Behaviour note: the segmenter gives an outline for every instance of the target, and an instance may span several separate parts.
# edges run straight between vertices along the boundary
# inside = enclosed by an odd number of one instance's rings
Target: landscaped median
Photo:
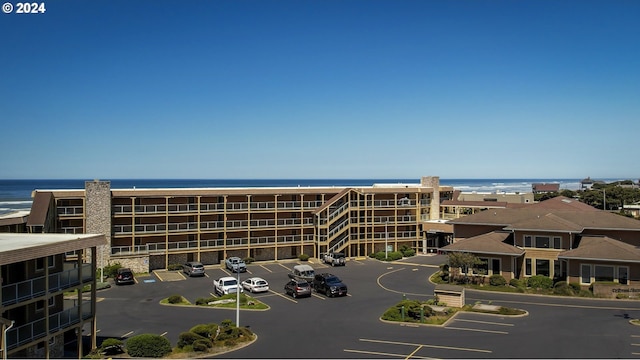
[[[451,307],[446,304],[438,302],[437,299],[430,299],[426,301],[404,299],[392,307],[386,310],[380,319],[385,322],[394,323],[418,325],[445,326],[447,322],[453,318],[460,312],[471,312],[504,316],[527,316],[528,312],[524,310],[488,304],[483,304],[479,302],[473,305],[469,304],[459,307]]]
[[[181,295],[173,295],[160,301],[160,304],[165,305],[188,306],[208,307],[213,308],[234,309],[238,306],[237,301],[237,294],[228,294],[220,297],[214,297],[200,298],[196,299],[195,305]],[[241,292],[240,297],[240,310],[246,310],[263,311],[271,309],[270,307],[256,299]]]

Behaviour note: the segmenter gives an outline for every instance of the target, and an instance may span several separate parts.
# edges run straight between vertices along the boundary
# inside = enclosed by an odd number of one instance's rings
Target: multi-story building
[[[418,252],[426,252],[443,244],[451,233],[450,228],[439,221],[440,201],[452,198],[453,187],[440,186],[438,177],[423,177],[418,184],[376,184],[360,187],[259,187],[235,188],[111,189],[109,181],[87,181],[83,190],[34,190],[34,201],[27,227],[31,232],[88,233],[103,233],[110,245],[100,249],[99,261],[119,262],[138,271],[148,271],[194,260],[216,265],[229,256],[249,257],[259,260],[276,260],[294,258],[302,254],[316,257],[326,251],[342,251],[351,257],[368,255],[386,249],[397,250],[403,245],[414,249]]]
[[[92,349],[96,346],[95,326],[96,304],[96,265],[95,256],[98,246],[104,246],[106,242],[104,235],[38,234],[12,233],[0,233],[0,266],[1,288],[0,321],[2,328],[2,344],[3,358],[11,357],[28,358],[58,358],[70,356],[65,353],[65,343],[75,343],[76,350],[72,356],[80,358],[83,353],[82,329],[89,326]],[[82,289],[88,287],[92,289],[82,297]]]

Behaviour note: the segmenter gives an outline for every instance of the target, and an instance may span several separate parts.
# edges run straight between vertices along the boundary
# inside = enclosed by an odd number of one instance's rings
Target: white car
[[[246,290],[252,293],[263,292],[265,292],[269,290],[269,286],[267,281],[261,278],[257,277],[253,277],[248,279],[247,279],[242,282],[242,287]]]

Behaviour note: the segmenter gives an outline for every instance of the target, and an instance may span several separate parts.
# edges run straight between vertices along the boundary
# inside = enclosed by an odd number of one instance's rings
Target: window
[[[532,274],[532,260],[528,258],[526,259],[525,260],[525,275],[527,276],[531,276]]]
[[[35,269],[36,271],[40,271],[44,270],[44,258],[38,258],[36,259],[35,260]]]
[[[581,283],[584,284],[590,284],[591,282],[591,266],[587,264],[582,264],[581,267]]]
[[[524,247],[530,247],[544,249],[562,249],[562,238],[560,237],[538,236],[526,235],[524,237]]]
[[[621,284],[628,284],[628,271],[629,271],[628,267],[624,267],[620,266],[622,267],[618,267],[618,282]]]
[[[560,261],[556,260],[554,260],[554,277],[557,278],[561,276],[562,275],[561,270],[561,265]]]
[[[40,300],[35,303],[35,311],[42,311],[44,308],[44,300]]]
[[[550,275],[550,260],[540,259],[536,259],[536,275],[540,275],[549,277]]]
[[[50,307],[54,307],[55,305],[55,296],[54,298],[53,296],[48,299],[48,306]]]
[[[535,239],[535,247],[538,248],[547,248],[551,247],[549,245],[550,238],[545,236],[536,236]]]
[[[480,258],[481,264],[477,265],[476,266],[473,270],[473,273],[477,275],[487,275],[488,273],[488,259],[486,258]]]
[[[596,265],[594,267],[594,271],[595,281],[604,281],[613,282],[614,278],[614,266]]]
[[[51,268],[55,267],[55,257],[53,256],[48,256],[47,259],[47,264],[49,268]]]

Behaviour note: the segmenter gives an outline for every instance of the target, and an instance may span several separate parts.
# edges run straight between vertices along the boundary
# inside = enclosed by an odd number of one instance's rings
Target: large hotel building
[[[99,249],[99,265],[116,262],[139,271],[148,271],[190,261],[200,261],[205,264],[218,264],[229,256],[250,257],[258,261],[297,258],[301,253],[317,258],[322,252],[339,251],[350,257],[364,256],[387,249],[393,251],[405,246],[424,254],[450,243],[452,229],[442,219],[441,202],[453,199],[453,187],[439,185],[439,177],[422,177],[419,183],[409,184],[392,183],[353,187],[255,187],[231,188],[112,189],[109,181],[87,181],[83,190],[35,190],[27,230],[32,233],[105,234],[108,244]]]

